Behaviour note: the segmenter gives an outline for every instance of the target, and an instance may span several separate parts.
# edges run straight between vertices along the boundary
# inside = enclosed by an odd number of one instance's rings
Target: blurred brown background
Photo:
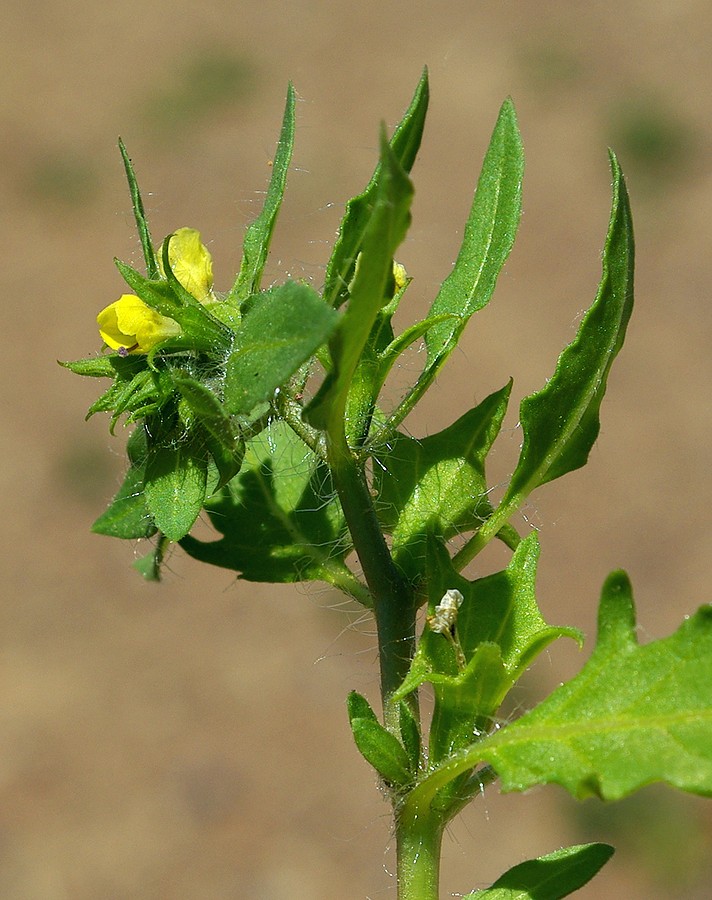
[[[550,622],[580,625],[590,637],[583,655],[563,643],[538,662],[515,698],[523,709],[580,667],[593,642],[597,593],[609,569],[627,567],[636,589],[642,641],[663,636],[709,598],[712,403],[710,218],[712,213],[712,13],[708,0],[650,0],[622,3],[493,2],[230,3],[14,1],[3,14],[0,173],[2,208],[4,597],[0,635],[0,897],[22,900],[393,897],[393,851],[386,806],[350,739],[343,699],[351,687],[377,698],[375,646],[370,624],[323,587],[276,589],[235,581],[229,572],[201,568],[176,550],[162,586],[144,584],[129,564],[147,549],[91,535],[88,528],[121,480],[124,436],[109,437],[106,419],[82,420],[101,384],[63,372],[54,360],[83,357],[99,348],[94,315],[124,290],[111,257],[140,261],[116,140],[121,134],[135,161],[156,240],[182,224],[199,228],[214,255],[217,287],[230,286],[245,224],[256,214],[266,185],[287,82],[293,79],[301,99],[295,160],[268,274],[309,278],[318,286],[344,201],[363,186],[375,162],[379,121],[397,122],[426,63],[430,66],[433,103],[416,178],[413,230],[399,257],[415,279],[407,297],[422,313],[454,259],[479,166],[501,100],[511,93],[517,106],[528,160],[521,232],[491,307],[476,318],[424,411],[408,424],[416,435],[435,431],[513,375],[516,397],[490,471],[503,480],[517,455],[517,401],[542,385],[596,290],[609,205],[608,144],[617,148],[632,194],[638,241],[637,308],[605,402],[601,437],[587,468],[535,494],[527,515],[543,541],[539,603]],[[612,841],[619,853],[581,898],[709,898],[712,810],[704,801],[650,788],[623,805],[575,804],[555,788],[478,802],[454,824],[446,841],[442,896],[484,886],[519,860],[587,839]]]

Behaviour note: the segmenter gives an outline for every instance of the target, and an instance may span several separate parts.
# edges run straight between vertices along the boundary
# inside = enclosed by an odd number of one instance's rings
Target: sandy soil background
[[[121,481],[123,436],[108,437],[105,420],[82,421],[98,383],[73,377],[55,364],[98,350],[95,313],[123,291],[111,257],[140,260],[115,139],[121,133],[134,159],[157,238],[184,224],[200,228],[214,255],[218,288],[230,284],[245,225],[260,207],[289,78],[300,92],[298,148],[268,275],[308,277],[318,285],[345,199],[362,187],[374,164],[379,120],[396,123],[426,62],[432,74],[431,114],[416,177],[414,226],[400,257],[415,280],[408,294],[422,313],[455,256],[479,165],[501,101],[511,93],[518,108],[528,161],[521,233],[491,307],[477,318],[427,406],[409,425],[416,435],[434,431],[513,375],[516,401],[542,384],[595,292],[610,200],[606,145],[618,149],[633,199],[638,245],[638,306],[604,405],[602,435],[588,467],[536,495],[527,516],[543,540],[539,601],[549,621],[579,625],[593,638],[599,584],[612,568],[627,567],[635,585],[642,640],[664,636],[701,603],[709,600],[712,403],[710,218],[712,207],[712,10],[705,0],[570,3],[538,2],[229,2],[10,0],[0,33],[3,364],[2,387],[3,604],[0,608],[0,896],[9,900],[151,900],[395,897],[387,808],[350,740],[343,699],[351,687],[376,697],[377,671],[371,627],[324,588],[274,589],[235,581],[226,571],[203,569],[176,551],[162,586],[143,584],[129,564],[146,549],[92,535],[88,527]],[[557,789],[483,800],[454,824],[446,842],[443,896],[487,885],[514,862],[583,840],[612,841],[619,853],[581,898],[708,898],[712,867],[712,805],[651,788],[622,805],[574,804]],[[538,663],[516,696],[523,709],[581,666],[592,640],[582,655],[562,644]],[[515,401],[492,470],[496,479],[510,471],[519,442]]]

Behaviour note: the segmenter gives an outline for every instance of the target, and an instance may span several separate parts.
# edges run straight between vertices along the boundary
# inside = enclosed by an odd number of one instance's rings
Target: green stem
[[[384,720],[387,728],[395,733],[399,733],[397,704],[390,701],[390,697],[401,684],[409,669],[415,650],[415,623],[416,607],[412,590],[393,562],[376,514],[363,467],[357,463],[344,437],[327,435],[327,451],[333,479],[363,572],[372,597],[378,635]]]
[[[431,809],[413,817],[401,818],[396,814],[397,861],[398,900],[439,900],[439,871],[443,823]]]

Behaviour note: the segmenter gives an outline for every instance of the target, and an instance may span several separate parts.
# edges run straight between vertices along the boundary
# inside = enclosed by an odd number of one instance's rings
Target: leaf
[[[105,356],[98,356],[74,361],[58,361],[61,366],[68,369],[76,374],[92,377],[109,377],[114,378],[117,374],[116,360],[124,362],[121,357]]]
[[[138,184],[131,160],[121,139],[119,139],[119,148],[122,157],[131,196],[134,215],[146,265],[147,273],[150,280],[158,277],[159,270]]]
[[[233,333],[226,325],[210,314],[207,308],[181,287],[181,298],[177,297],[173,288],[167,281],[147,279],[133,268],[116,259],[115,263],[122,276],[138,297],[162,315],[172,318],[181,325],[183,334],[158,345],[159,349],[179,350],[184,349],[193,349],[217,352],[226,352],[231,346]]]
[[[384,450],[375,451],[374,486],[378,493],[377,508],[383,528],[393,535],[393,553],[398,564],[408,573],[414,577],[422,571],[427,536],[429,532],[449,538],[457,533],[478,528],[491,512],[485,476],[485,459],[500,429],[511,389],[511,383],[488,397],[441,432],[421,439],[415,439],[399,432]]]
[[[394,423],[401,422],[427,390],[455,347],[470,317],[488,303],[493,293],[497,278],[513,246],[521,211],[521,194],[524,163],[522,146],[513,103],[508,99],[502,107],[486,153],[457,259],[452,270],[443,283],[424,321],[430,325],[426,335],[427,356],[425,366],[417,381],[391,416]]]
[[[277,216],[283,199],[288,171],[292,155],[295,127],[295,93],[293,85],[289,83],[280,137],[272,166],[272,172],[263,207],[258,217],[248,226],[243,243],[243,255],[238,276],[225,302],[232,306],[235,301],[241,303],[259,290],[262,277]]]
[[[381,163],[376,184],[374,205],[364,231],[361,255],[351,288],[349,304],[329,345],[333,368],[324,381],[319,391],[305,411],[305,419],[318,428],[343,429],[344,416],[349,390],[363,350],[367,343],[380,310],[392,297],[388,289],[393,281],[393,255],[406,234],[410,219],[410,206],[413,194],[413,186],[382,133],[381,138]]]
[[[229,357],[226,368],[225,407],[230,414],[248,414],[259,403],[272,399],[275,390],[289,379],[327,339],[336,326],[339,318],[338,313],[326,304],[313,289],[306,285],[289,281],[254,297],[246,311],[235,339],[236,348]]]
[[[492,295],[499,273],[513,246],[521,210],[521,193],[524,162],[522,146],[513,103],[508,99],[502,106],[484,161],[468,219],[465,226],[464,238],[453,269],[444,282],[428,314],[428,318],[449,313],[457,314],[456,319],[434,325],[426,337],[427,355],[426,369],[440,368],[453,349],[470,316],[488,303]]]
[[[521,404],[520,419],[524,436],[520,458],[502,503],[506,507],[516,498],[517,505],[535,488],[584,465],[600,429],[599,410],[605,391],[610,368],[623,343],[633,304],[633,273],[634,255],[632,221],[625,183],[615,156],[611,153],[610,159],[613,178],[613,196],[611,216],[603,254],[603,272],[596,299],[582,321],[575,339],[561,354],[554,374],[542,390],[524,399]]]
[[[224,536],[218,541],[202,542],[188,536],[181,543],[185,550],[196,559],[240,572],[242,579],[261,582],[292,582],[302,580],[321,580],[332,582],[346,570],[343,558],[350,548],[341,510],[332,488],[327,469],[284,422],[276,422],[248,443],[242,470],[224,490],[205,504],[213,526]]]
[[[430,759],[435,763],[454,750],[472,743],[473,736],[481,734],[490,727],[492,717],[511,688],[540,652],[561,636],[583,641],[577,629],[546,625],[536,602],[535,587],[539,547],[537,534],[533,532],[519,544],[506,570],[470,582],[455,571],[446,548],[434,539],[429,542],[428,570],[429,613],[433,614],[435,605],[448,590],[458,590],[463,598],[456,618],[455,631],[465,663],[458,664],[455,652],[448,638],[425,627],[409,673],[395,697],[402,698],[425,682],[432,682],[437,700],[430,734]]]
[[[465,896],[462,900],[559,900],[571,894],[588,883],[613,855],[614,847],[601,843],[591,843],[561,849],[542,857],[524,862],[512,868],[498,879],[490,888],[473,892]]]
[[[145,479],[145,495],[147,504],[159,529],[172,541],[178,541],[190,531],[202,508],[205,500],[207,477],[207,459],[204,448],[188,438],[175,446],[150,447],[147,460]]]
[[[690,793],[712,796],[712,605],[703,606],[670,637],[641,646],[636,641],[634,608],[629,580],[623,572],[615,572],[606,580],[601,596],[597,647],[579,675],[556,690],[529,713],[447,761],[412,792],[413,802],[417,806],[444,784],[481,762],[487,762],[497,771],[505,791],[524,791],[536,784],[558,783],[578,799],[595,794],[605,800],[619,800],[648,784],[661,781]]]
[[[146,455],[146,439],[144,426],[138,426],[130,436],[127,445],[130,464],[122,485],[107,509],[93,524],[91,530],[95,533],[125,539],[139,539],[149,537],[156,533],[157,529],[147,505],[144,493],[144,486]]]
[[[368,184],[362,193],[348,201],[331,257],[327,265],[323,296],[326,302],[338,308],[347,299],[357,260],[363,244],[367,227],[378,195],[382,163],[379,162]],[[428,73],[425,68],[408,109],[394,132],[390,145],[395,158],[404,172],[410,173],[420,146],[429,99]]]
[[[348,696],[348,709],[350,722],[354,739],[359,750],[364,757],[389,784],[402,787],[412,782],[413,776],[408,755],[400,741],[380,724],[367,701],[353,690]]]

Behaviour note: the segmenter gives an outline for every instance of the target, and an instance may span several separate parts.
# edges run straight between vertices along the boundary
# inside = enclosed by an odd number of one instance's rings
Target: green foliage
[[[545,856],[519,864],[500,877],[490,888],[476,891],[465,896],[462,900],[556,900],[568,896],[589,881],[612,856],[614,849],[606,844],[594,843],[563,848]]]
[[[146,579],[156,579],[171,541],[193,557],[258,582],[324,581],[372,609],[378,636],[384,722],[359,693],[350,693],[347,710],[356,745],[383,781],[394,806],[400,900],[436,900],[439,844],[446,824],[469,800],[497,780],[509,791],[555,782],[577,797],[619,799],[657,780],[697,794],[712,795],[712,607],[703,607],[670,637],[640,647],[635,637],[633,603],[627,577],[615,572],[602,589],[597,647],[578,675],[525,715],[499,729],[497,713],[522,674],[550,644],[563,636],[583,643],[577,628],[547,624],[535,595],[539,545],[536,532],[520,537],[510,521],[534,490],[584,465],[600,429],[600,409],[613,362],[623,343],[633,304],[633,233],[626,186],[616,157],[611,153],[612,204],[596,298],[544,386],[521,402],[522,445],[517,465],[496,503],[485,467],[506,413],[511,382],[437,433],[416,439],[401,425],[437,376],[471,318],[491,300],[499,273],[512,248],[521,210],[523,151],[513,104],[503,103],[487,150],[456,261],[424,317],[395,332],[394,315],[406,298],[410,280],[394,260],[408,229],[414,187],[409,175],[420,147],[429,95],[426,72],[391,140],[382,129],[378,164],[367,186],[348,203],[320,291],[292,280],[263,290],[261,283],[290,165],[295,131],[294,90],[290,87],[264,208],[246,230],[240,269],[226,295],[214,293],[207,249],[199,252],[203,290],[191,294],[190,260],[171,256],[178,233],[154,248],[131,160],[121,147],[147,273],[116,264],[140,302],[131,306],[160,337],[127,343],[114,353],[63,364],[77,374],[112,380],[88,412],[109,411],[112,431],[121,417],[136,425],[128,443],[129,467],[124,484],[93,530],[123,539],[155,538],[155,549],[136,565]],[[569,848],[514,867],[491,887],[468,897],[544,900],[566,896],[587,882],[610,856],[611,848],[594,844]],[[419,340],[424,342],[423,366],[400,402],[386,414],[381,396],[400,354]],[[512,552],[503,570],[471,580],[464,568],[496,537]],[[203,510],[217,536],[197,537],[191,529]],[[419,691],[433,693],[432,716],[420,716]]]

